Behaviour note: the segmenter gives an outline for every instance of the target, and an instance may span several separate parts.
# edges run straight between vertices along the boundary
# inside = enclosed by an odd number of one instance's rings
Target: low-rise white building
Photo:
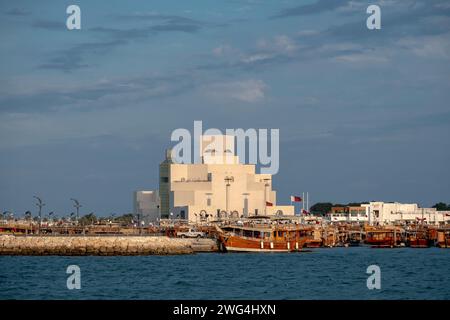
[[[430,224],[437,225],[450,223],[450,211],[438,211],[434,208],[421,208],[415,203],[406,204],[395,202],[380,202],[371,202],[367,204],[362,204],[366,209],[369,224],[374,225],[382,225],[398,223],[403,224],[422,222],[426,224]]]
[[[331,222],[354,223],[364,223],[368,222],[368,218],[367,214],[363,213],[330,213],[328,216],[329,221]]]
[[[334,207],[332,211],[328,215],[328,220],[332,223],[367,223],[371,225],[405,224],[420,223],[436,225],[450,224],[450,211],[438,211],[434,208],[421,208],[415,203],[409,203],[387,202],[375,201],[363,204],[360,206],[338,207]]]

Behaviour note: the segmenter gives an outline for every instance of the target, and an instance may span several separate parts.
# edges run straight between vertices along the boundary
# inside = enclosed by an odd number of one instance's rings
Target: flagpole
[[[306,202],[307,209],[306,207],[308,214],[309,212],[309,192],[306,193],[306,197],[307,203]]]
[[[302,192],[302,214],[304,210],[304,204],[305,206],[304,199],[305,199],[304,192]]]

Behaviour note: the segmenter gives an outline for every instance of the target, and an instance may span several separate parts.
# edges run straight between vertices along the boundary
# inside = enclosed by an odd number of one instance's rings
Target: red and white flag
[[[273,206],[273,203],[269,202],[266,201],[266,206]]]
[[[293,202],[301,202],[302,200],[302,198],[298,196],[292,196],[290,198],[292,203]]]

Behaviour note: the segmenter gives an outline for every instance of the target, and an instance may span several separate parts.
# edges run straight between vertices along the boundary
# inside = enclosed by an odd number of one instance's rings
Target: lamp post
[[[267,216],[267,188],[270,186],[269,181],[272,180],[268,178],[264,178],[264,183],[265,181],[264,188],[264,215]]]
[[[73,205],[76,209],[76,224],[78,224],[79,214],[79,208],[82,207],[77,199],[71,198],[70,200],[74,201],[74,205]]]
[[[244,202],[243,213],[243,217],[247,218],[248,216],[248,196],[251,194],[249,193],[242,193],[242,194],[244,197]]]
[[[141,203],[139,200],[137,203],[137,208],[136,208],[137,210],[136,211],[138,223],[138,233],[140,236],[141,232]]]
[[[37,205],[39,209],[38,213],[39,217],[38,234],[40,234],[41,230],[42,217],[41,215],[42,207],[46,205],[45,204],[40,197],[34,196],[34,198],[36,198],[38,202],[37,204],[36,202],[36,207]]]
[[[53,225],[51,221],[51,217],[54,213],[53,211],[48,213],[48,217],[47,226],[50,226],[50,223],[53,227]]]
[[[29,221],[30,229],[31,231],[32,229],[32,222],[31,215],[32,215],[30,211],[26,211],[24,215],[25,216],[25,220],[28,221]],[[28,234],[29,233],[27,228],[26,234]]]
[[[73,221],[73,217],[75,214],[73,211],[71,214],[70,212],[69,220],[69,224],[66,224],[66,233],[69,234],[69,230],[68,228],[70,225],[70,227],[72,231],[73,223],[72,225]]]
[[[234,177],[225,176],[224,180],[226,183],[226,213],[228,217],[229,211],[229,192],[230,182],[234,182]]]
[[[89,215],[91,218],[91,227],[93,227],[94,223],[94,216],[95,216],[94,212],[90,212],[92,213],[89,213]]]
[[[141,235],[141,214],[140,210],[138,210],[137,216],[138,222],[137,220],[138,224],[138,234]]]

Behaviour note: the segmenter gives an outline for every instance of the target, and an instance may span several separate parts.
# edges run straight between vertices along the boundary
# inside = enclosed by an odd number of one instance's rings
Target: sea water
[[[309,252],[295,253],[208,253],[174,256],[123,256],[109,257],[95,256],[73,257],[45,256],[0,256],[0,299],[273,299],[450,299],[450,250],[434,248],[422,249],[401,248],[395,249],[375,249],[367,247],[353,247],[349,248],[313,249]],[[77,265],[80,269],[81,289],[69,290],[66,283],[69,276],[66,272],[68,265]],[[366,273],[369,265],[379,265],[381,273],[381,289],[368,289],[367,280],[370,275]]]

